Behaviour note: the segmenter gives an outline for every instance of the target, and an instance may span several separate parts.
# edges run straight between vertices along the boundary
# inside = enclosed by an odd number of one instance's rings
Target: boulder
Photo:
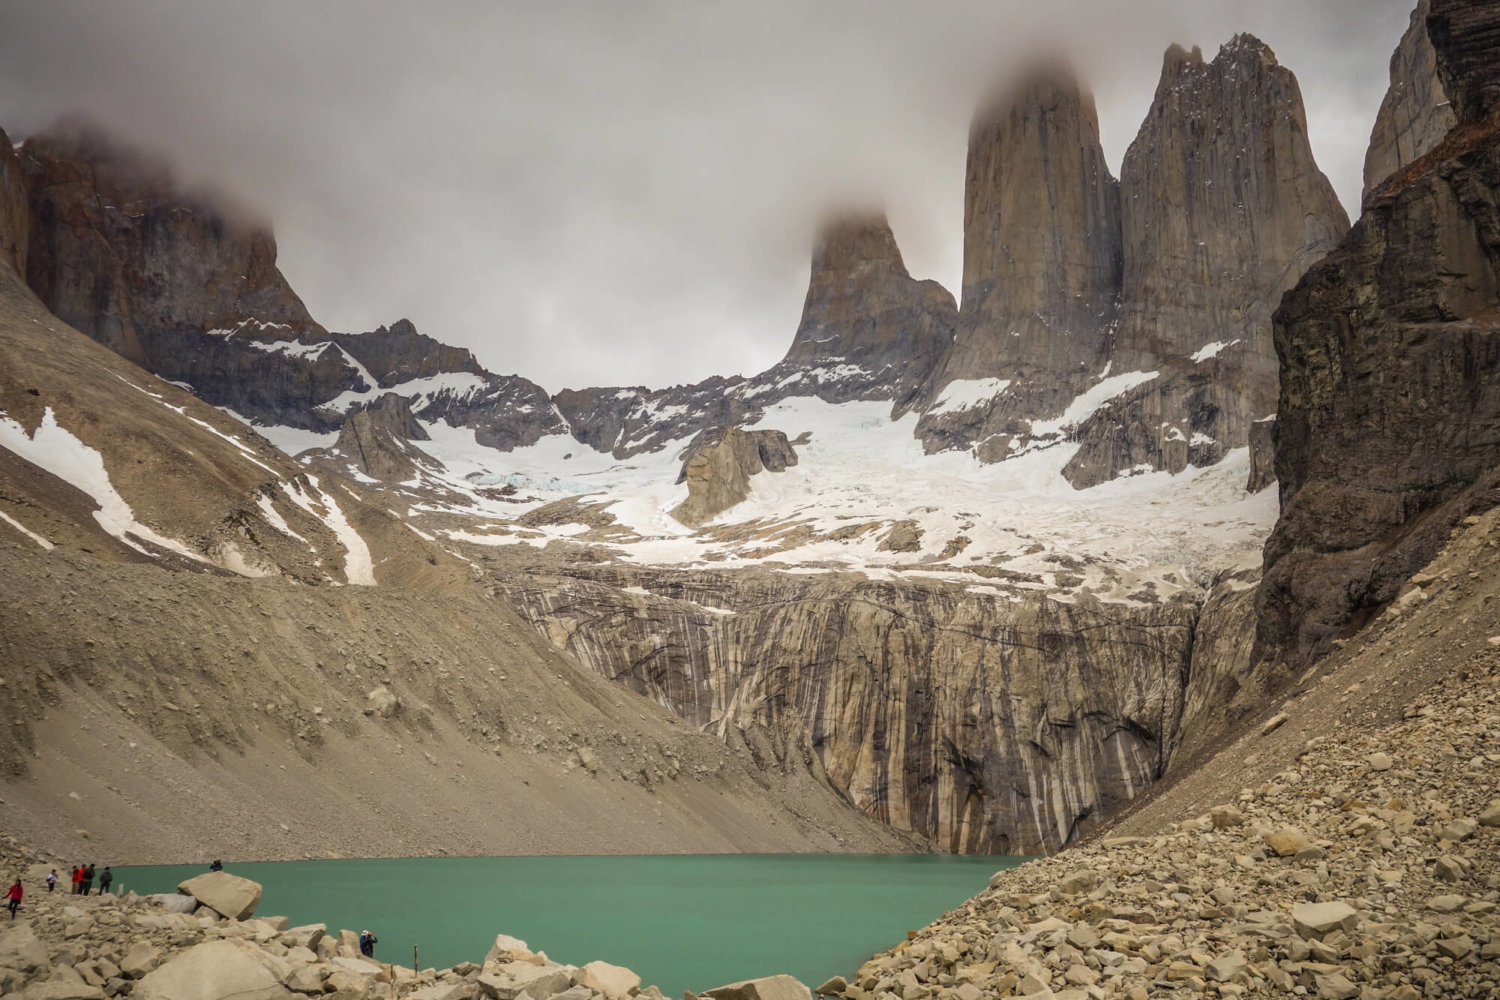
[[[511,955],[521,955],[528,956],[532,954],[526,942],[503,933],[497,934],[492,946],[485,957],[485,964],[498,960],[505,960]]]
[[[0,931],[0,966],[30,973],[45,969],[50,965],[47,948],[36,935],[29,922],[23,922]]]
[[[155,902],[168,912],[175,913],[191,913],[198,908],[199,902],[196,898],[189,894],[183,894],[179,892],[154,894],[144,897],[149,901]]]
[[[28,985],[18,996],[16,1000],[104,1000],[105,995],[99,987],[90,985],[81,979],[54,978]]]
[[[379,685],[367,694],[364,714],[388,718],[395,714],[400,704],[399,698],[383,685]]]
[[[461,982],[442,982],[420,987],[406,995],[406,1000],[469,1000],[473,991],[470,983]]]
[[[1341,902],[1318,903],[1298,902],[1292,908],[1293,925],[1302,939],[1319,938],[1335,930],[1353,931],[1359,926],[1358,912],[1351,905]]]
[[[134,942],[119,963],[122,974],[128,979],[141,979],[157,967],[161,960],[160,949],[147,941],[139,940]]]
[[[1492,800],[1480,814],[1477,820],[1479,826],[1490,828],[1500,827],[1500,800]]]
[[[735,983],[705,991],[704,995],[720,1000],[812,1000],[811,991],[802,983],[790,975],[776,975]]]
[[[1300,831],[1294,828],[1287,828],[1280,831],[1264,834],[1262,838],[1268,848],[1280,857],[1290,857],[1311,846],[1306,836]]]
[[[813,990],[814,993],[821,995],[835,995],[842,994],[848,987],[848,983],[843,976],[834,976]]]
[[[641,985],[641,978],[629,969],[600,961],[594,961],[584,965],[578,977],[578,984],[603,993],[612,1000],[619,1000],[628,996]]]
[[[319,924],[303,925],[285,930],[281,936],[282,943],[290,948],[301,947],[316,951],[327,930],[326,924]]]
[[[292,994],[282,985],[269,967],[231,941],[210,941],[187,949],[142,978],[131,992],[134,1000],[291,1000]]]
[[[262,888],[259,883],[222,871],[206,873],[184,881],[178,885],[178,893],[192,896],[221,915],[234,920],[245,920],[252,916],[261,899]]]

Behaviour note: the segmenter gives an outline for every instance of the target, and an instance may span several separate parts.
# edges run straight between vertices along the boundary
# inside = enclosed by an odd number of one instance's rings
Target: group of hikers
[[[96,878],[98,882],[98,894],[103,895],[109,892],[114,878],[111,868],[107,866],[99,873],[94,863],[76,865],[71,872],[72,893],[76,895],[90,895],[93,891]],[[8,910],[13,921],[23,899],[25,891],[21,879],[17,877],[5,895]],[[52,869],[45,879],[48,892],[53,892],[60,879],[56,869]]]
[[[76,895],[91,895],[96,877],[96,867],[92,862],[87,865],[78,865],[73,868],[71,873],[72,893]],[[113,874],[109,866],[106,866],[101,873],[97,873],[100,895],[108,893],[113,880]],[[59,878],[55,869],[48,874],[46,880],[49,893],[53,890]]]

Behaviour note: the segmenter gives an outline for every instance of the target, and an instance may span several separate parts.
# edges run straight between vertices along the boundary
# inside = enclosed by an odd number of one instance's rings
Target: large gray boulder
[[[0,931],[0,966],[30,973],[49,967],[49,955],[46,947],[36,935],[28,921]]]
[[[776,975],[730,984],[706,991],[704,995],[720,1000],[812,1000],[812,993],[808,987],[790,975]]]
[[[178,893],[190,895],[225,917],[236,920],[244,920],[252,916],[261,898],[262,888],[259,883],[221,871],[205,873],[180,883],[178,887]]]
[[[578,984],[604,994],[612,1000],[622,1000],[641,986],[641,977],[628,969],[600,961],[594,961],[583,966],[578,977]]]
[[[268,965],[252,956],[242,947],[230,941],[222,940],[197,945],[183,952],[141,979],[131,993],[134,1000],[269,1000],[292,1000],[292,996]]]

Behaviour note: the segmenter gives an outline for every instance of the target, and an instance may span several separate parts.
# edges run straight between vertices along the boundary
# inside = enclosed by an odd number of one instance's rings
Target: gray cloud
[[[215,184],[274,221],[284,273],[329,328],[359,331],[408,315],[425,333],[471,348],[490,369],[526,374],[552,389],[589,384],[662,384],[766,367],[786,350],[800,311],[813,226],[831,204],[885,203],[911,271],[955,287],[960,269],[963,156],[971,111],[996,80],[1038,48],[1065,49],[1095,91],[1107,153],[1116,168],[1148,105],[1167,43],[1200,44],[1209,56],[1237,30],[1257,33],[1301,79],[1315,154],[1355,215],[1362,160],[1392,51],[1408,19],[1411,0],[1083,0],[910,3],[681,2],[358,4],[61,3],[0,4],[0,126],[22,136],[64,112],[81,111],[174,161],[185,179]]]

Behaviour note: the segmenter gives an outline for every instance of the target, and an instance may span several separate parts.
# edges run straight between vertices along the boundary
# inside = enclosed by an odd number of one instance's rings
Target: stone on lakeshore
[[[811,991],[798,980],[789,975],[776,975],[730,984],[705,991],[702,995],[721,1000],[812,1000]]]
[[[1452,856],[1446,855],[1441,857],[1434,863],[1433,877],[1440,881],[1458,881],[1464,877],[1464,870],[1460,862]]]
[[[1262,727],[1260,732],[1262,736],[1266,736],[1278,729],[1288,721],[1289,717],[1286,713],[1278,713],[1266,722]]]
[[[1304,939],[1322,936],[1336,930],[1352,932],[1359,926],[1358,912],[1351,906],[1342,902],[1317,903],[1299,902],[1292,906],[1292,921],[1297,933]]]
[[[156,903],[169,912],[174,913],[191,913],[197,908],[199,901],[191,895],[185,895],[181,893],[161,893],[143,897],[147,900]]]
[[[290,948],[301,947],[316,951],[327,930],[326,924],[320,923],[289,928],[282,932],[281,941]]]
[[[43,981],[33,982],[21,991],[15,1000],[104,1000],[105,994],[99,987],[90,985],[81,979],[67,979],[54,978]]]
[[[1444,895],[1429,899],[1426,905],[1428,909],[1441,913],[1451,913],[1463,908],[1467,901],[1467,897],[1460,895]]]
[[[317,994],[322,993],[324,978],[317,966],[307,964],[295,966],[290,973],[281,980],[293,992],[311,994]]]
[[[338,956],[329,963],[336,969],[342,969],[359,975],[376,976],[384,971],[383,965],[362,957]]]
[[[530,956],[531,952],[526,942],[503,933],[497,934],[492,946],[485,957],[485,964],[497,960],[502,960],[513,954]]]
[[[1370,755],[1368,759],[1369,766],[1372,771],[1381,772],[1389,770],[1393,765],[1391,757],[1387,754],[1383,752],[1377,752]]]
[[[1490,801],[1486,808],[1479,815],[1477,821],[1479,826],[1491,828],[1500,827],[1500,799]]]
[[[580,985],[576,985],[556,995],[551,1000],[596,1000],[597,995],[586,987]],[[691,996],[690,992],[686,995]]]
[[[848,988],[848,984],[844,977],[840,976],[834,976],[813,990],[814,993],[821,995],[834,995],[841,994]]]
[[[567,988],[573,981],[573,975],[563,967],[548,968],[522,960],[500,964],[479,978],[480,987],[489,996],[499,1000],[515,1000],[524,994],[534,998],[542,998]]]
[[[1300,851],[1312,846],[1305,835],[1297,829],[1288,827],[1280,831],[1263,834],[1262,839],[1268,847],[1279,857],[1286,857],[1294,855]]]
[[[339,1000],[347,998],[363,997],[367,995],[372,981],[370,976],[356,973],[346,969],[339,969],[328,975],[323,987],[325,992],[339,995]]]
[[[1086,951],[1098,947],[1100,939],[1094,928],[1086,924],[1078,924],[1068,933],[1065,941],[1081,951]]]
[[[406,994],[405,1000],[468,1000],[472,994],[472,985],[463,981],[457,982],[441,982],[421,987]]]
[[[178,893],[191,896],[223,916],[235,920],[245,920],[252,916],[261,899],[262,888],[259,883],[222,871],[205,873],[182,882],[178,887]]]
[[[160,950],[148,941],[138,940],[129,949],[119,963],[123,975],[130,979],[140,979],[157,967],[161,960]]]
[[[1085,869],[1073,873],[1058,883],[1059,891],[1070,894],[1076,894],[1090,891],[1098,885],[1100,880],[1099,872]]]
[[[1224,983],[1230,981],[1238,974],[1246,970],[1248,963],[1244,955],[1238,951],[1232,951],[1209,962],[1205,967],[1205,972],[1208,979],[1214,982]]]
[[[629,969],[600,961],[593,961],[583,966],[577,978],[578,984],[603,993],[612,1000],[621,1000],[641,985],[641,978]]]
[[[1352,1000],[1360,995],[1360,989],[1341,973],[1316,974],[1317,996],[1326,1000]]]
[[[359,948],[359,936],[350,929],[341,929],[336,938],[336,953],[337,957],[354,958],[361,955]]]
[[[1440,939],[1434,944],[1439,953],[1456,961],[1465,957],[1473,950],[1473,942],[1466,934],[1453,938]]]
[[[48,950],[36,935],[29,922],[22,922],[0,931],[0,966],[30,973],[48,968],[50,964]]]
[[[1243,813],[1236,807],[1231,805],[1215,806],[1210,812],[1211,819],[1214,829],[1224,829],[1242,826],[1244,822]]]
[[[133,1000],[267,1000],[291,1000],[292,995],[279,981],[269,967],[231,941],[209,941],[183,951],[141,979],[131,993]]]
[[[545,1000],[573,986],[576,971],[568,967],[556,966],[558,967],[538,967],[540,974],[535,976],[525,983],[521,990],[522,996],[534,1000]]]
[[[1478,828],[1478,824],[1474,819],[1464,818],[1454,821],[1444,828],[1440,835],[1440,839],[1458,842],[1465,840],[1474,835]]]

